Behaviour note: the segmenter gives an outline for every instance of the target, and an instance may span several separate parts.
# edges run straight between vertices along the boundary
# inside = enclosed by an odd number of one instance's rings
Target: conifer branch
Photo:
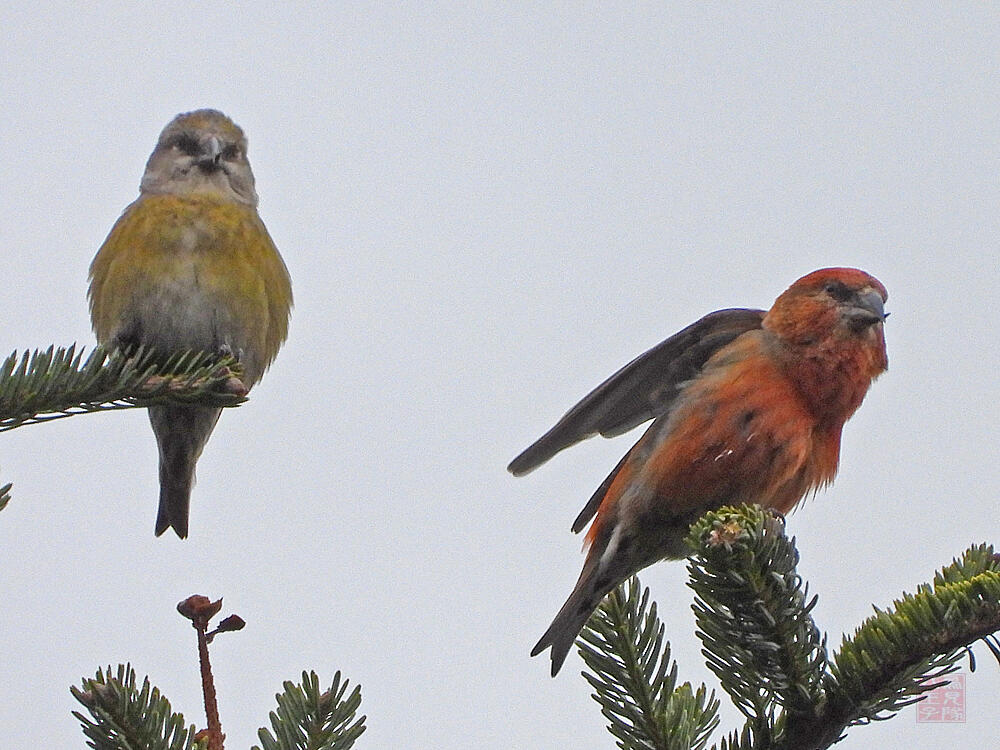
[[[708,664],[747,719],[743,728],[720,741],[719,750],[826,750],[851,726],[888,718],[940,684],[975,642],[982,639],[1000,661],[1000,558],[989,545],[975,546],[936,574],[934,580],[867,619],[828,661],[825,641],[810,615],[816,603],[795,571],[798,555],[780,517],[753,505],[711,512],[693,526],[688,541],[692,549],[689,565],[697,626]],[[591,673],[585,673],[619,746],[625,750],[703,747],[716,724],[717,700],[702,686],[696,693],[687,685],[676,688],[677,667],[669,664],[669,647],[646,590],[640,597],[638,580],[632,579],[608,596],[587,624],[577,643]]]
[[[957,669],[956,664],[976,641],[983,640],[993,650],[989,637],[1000,629],[1000,564],[992,545],[975,545],[936,574],[933,583],[921,585],[916,594],[905,594],[888,609],[878,609],[849,637],[845,636],[839,652],[834,656],[825,685],[828,701],[821,714],[813,720],[789,721],[781,748],[827,747],[838,739],[849,726],[887,719],[904,707],[920,701],[925,693],[946,682],[943,677]],[[806,737],[819,738],[813,745],[802,744]]]
[[[275,696],[279,707],[269,715],[274,735],[264,727],[257,732],[262,746],[253,746],[252,750],[299,750],[349,750],[364,731],[366,717],[355,718],[361,702],[360,686],[355,686],[347,698],[348,680],[341,681],[340,671],[336,673],[329,688],[321,692],[318,676],[313,672],[303,672],[301,686],[288,681],[283,684],[284,692]]]
[[[50,348],[21,354],[14,352],[0,366],[0,432],[28,424],[43,422],[83,413],[175,403],[222,407],[236,406],[245,401],[246,389],[239,380],[240,366],[235,359],[202,352],[186,352],[171,357],[166,361],[158,360],[154,351],[140,348],[126,355],[119,351],[109,352],[98,346],[87,356],[74,345],[67,348]]]
[[[79,712],[72,713],[81,723],[89,745],[97,750],[121,750],[125,748],[143,748],[147,750],[192,750],[195,746],[195,726],[185,726],[183,715],[172,712],[169,701],[145,678],[141,689],[136,689],[136,675],[131,665],[119,665],[115,676],[109,666],[106,671],[97,670],[96,677],[82,680],[82,688],[70,687],[71,693],[88,711],[92,718],[88,718]]]
[[[702,686],[696,693],[688,682],[676,687],[677,666],[670,658],[669,644],[664,641],[664,627],[657,616],[655,603],[649,603],[649,588],[640,590],[640,583],[635,576],[606,597],[589,621],[578,642],[579,651],[590,671],[582,673],[595,691],[592,697],[601,705],[602,713],[609,721],[608,728],[622,750],[701,750],[719,721],[717,714],[719,701]]]
[[[825,641],[810,616],[818,598],[807,600],[808,593],[796,571],[798,554],[793,541],[785,537],[783,520],[752,505],[739,508],[725,508],[707,515],[692,527],[688,540],[693,551],[688,563],[689,585],[696,593],[693,609],[708,665],[738,708],[761,730],[773,724],[774,710],[779,707],[794,713],[811,713],[823,698],[821,683],[826,663]]]
[[[242,629],[246,623],[238,615],[232,615],[224,620],[217,629],[209,633],[208,628],[210,620],[221,610],[222,598],[214,602],[204,595],[192,595],[179,603],[176,608],[180,614],[191,621],[196,632],[204,702],[206,714],[207,728],[198,734],[207,740],[207,750],[224,750],[224,740],[218,708],[214,680],[211,669],[208,645],[216,633]],[[226,626],[227,622],[233,623],[235,627]]]
[[[0,366],[0,432],[31,424],[36,424],[79,414],[174,403],[221,407],[237,406],[245,401],[247,389],[240,379],[242,368],[234,358],[205,352],[183,352],[164,361],[151,350],[139,348],[127,353],[96,348],[87,356],[73,345],[67,348],[50,348],[21,354],[14,352]],[[0,487],[0,511],[9,501],[11,484]]]
[[[98,750],[222,750],[224,738],[216,704],[214,681],[208,661],[208,646],[219,634],[241,630],[246,624],[238,615],[231,615],[221,620],[214,629],[209,630],[209,623],[221,608],[222,600],[213,601],[201,595],[192,595],[178,604],[177,611],[191,621],[198,634],[198,647],[208,728],[196,732],[195,726],[185,727],[183,715],[171,713],[169,702],[145,678],[142,690],[136,690],[134,670],[128,665],[119,665],[116,677],[109,668],[92,679],[84,679],[82,689],[71,686],[71,693],[90,713],[93,719],[75,711],[90,746]],[[265,750],[349,750],[365,730],[365,716],[356,716],[361,703],[360,686],[355,686],[348,695],[348,681],[337,672],[329,689],[322,690],[315,672],[303,672],[301,686],[285,681],[283,693],[277,695],[278,709],[269,715],[273,733],[261,727],[258,735]]]

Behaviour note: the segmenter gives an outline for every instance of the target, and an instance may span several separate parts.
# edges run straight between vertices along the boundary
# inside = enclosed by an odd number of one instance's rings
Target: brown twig
[[[214,680],[210,665],[208,645],[218,633],[238,630],[244,628],[245,622],[235,614],[224,619],[215,630],[208,632],[209,621],[221,610],[222,598],[213,602],[207,597],[194,594],[178,604],[177,609],[182,615],[190,620],[197,633],[199,658],[207,725],[207,729],[197,734],[208,737],[208,750],[224,750],[224,740],[218,710]]]

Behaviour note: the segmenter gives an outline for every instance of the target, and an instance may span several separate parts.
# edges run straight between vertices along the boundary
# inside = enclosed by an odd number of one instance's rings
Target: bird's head
[[[186,195],[197,194],[213,194],[242,204],[256,206],[258,198],[255,189],[255,181],[247,156],[247,141],[242,129],[221,112],[209,108],[178,115],[163,129],[155,148],[149,158],[141,183],[142,193]]]
[[[869,352],[871,375],[875,376],[887,368],[883,326],[886,316],[884,305],[888,295],[882,283],[866,272],[851,268],[828,268],[815,271],[798,280],[779,296],[763,320],[763,327],[777,335],[783,342],[794,347],[812,347],[825,350],[864,351]]]

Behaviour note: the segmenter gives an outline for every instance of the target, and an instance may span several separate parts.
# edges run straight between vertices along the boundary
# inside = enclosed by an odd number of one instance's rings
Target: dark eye
[[[824,291],[836,300],[840,302],[845,302],[852,296],[852,292],[843,282],[835,281],[830,281],[824,287]]]
[[[188,134],[183,134],[176,137],[172,145],[185,154],[190,156],[194,156],[198,155],[201,149],[198,140]]]
[[[236,160],[241,157],[241,151],[239,147],[235,145],[227,145],[221,152],[222,158],[228,161]]]

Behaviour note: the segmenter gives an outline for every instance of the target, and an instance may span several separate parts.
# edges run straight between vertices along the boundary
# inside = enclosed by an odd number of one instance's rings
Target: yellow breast
[[[127,327],[139,332],[140,342],[162,349],[212,349],[222,339],[247,353],[247,376],[254,383],[273,358],[287,334],[288,316],[292,301],[290,282],[284,263],[254,208],[207,195],[145,195],[129,206],[112,229],[91,265],[89,293],[92,319],[99,343],[111,344]]]

